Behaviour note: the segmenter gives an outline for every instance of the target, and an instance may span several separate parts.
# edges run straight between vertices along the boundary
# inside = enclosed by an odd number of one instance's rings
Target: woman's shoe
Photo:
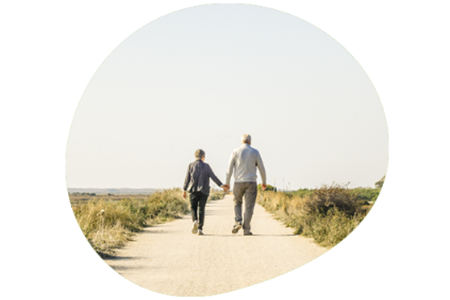
[[[197,234],[198,232],[198,221],[195,221],[193,224],[192,232],[193,234]]]

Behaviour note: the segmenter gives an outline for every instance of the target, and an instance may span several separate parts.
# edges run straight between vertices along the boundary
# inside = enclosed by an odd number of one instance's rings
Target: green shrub
[[[277,190],[277,188],[271,185],[267,185],[266,188],[265,192],[266,191],[272,191],[276,192]],[[262,184],[258,184],[257,189],[258,191],[262,191]]]
[[[370,201],[375,201],[378,197],[381,190],[381,188],[375,188],[377,189],[369,188],[357,188],[353,189],[353,191],[356,195],[358,200],[365,201],[365,203],[368,203]]]

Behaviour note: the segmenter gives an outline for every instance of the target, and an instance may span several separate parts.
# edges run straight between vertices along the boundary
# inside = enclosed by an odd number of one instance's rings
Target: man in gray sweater
[[[232,233],[236,234],[242,227],[244,231],[244,235],[252,235],[251,229],[250,225],[256,200],[257,192],[257,180],[256,167],[259,170],[262,181],[262,190],[265,190],[267,186],[265,169],[259,151],[251,147],[251,136],[245,133],[242,137],[242,145],[234,150],[231,156],[226,177],[226,185],[230,185],[231,177],[234,171],[235,180],[233,190],[235,206],[235,225],[233,226]],[[242,211],[243,197],[245,194],[245,208],[244,221],[242,218]]]

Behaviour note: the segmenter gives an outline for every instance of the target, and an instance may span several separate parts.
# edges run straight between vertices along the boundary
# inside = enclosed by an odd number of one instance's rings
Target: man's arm
[[[189,165],[188,168],[187,173],[185,179],[185,181],[183,187],[183,191],[186,191],[189,183],[190,181],[190,173],[191,165]]]
[[[226,175],[226,179],[225,184],[229,186],[230,184],[231,178],[233,171],[233,170],[235,166],[235,158],[234,151],[231,155],[229,162],[228,169]]]
[[[223,184],[222,183],[217,177],[214,173],[212,169],[209,165],[207,165],[208,167],[209,177],[220,187],[222,187]]]
[[[256,163],[259,171],[261,175],[262,183],[262,185],[266,185],[267,184],[266,179],[266,173],[264,165],[261,157],[259,153],[260,152],[257,152],[256,159]]]

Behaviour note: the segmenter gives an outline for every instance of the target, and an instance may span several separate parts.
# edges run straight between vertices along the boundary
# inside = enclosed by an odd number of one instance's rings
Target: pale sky
[[[240,145],[240,138],[243,133],[251,134],[253,147],[259,150],[265,165],[269,184],[275,184],[282,189],[282,182],[291,189],[312,188],[325,184],[350,182],[352,186],[371,186],[386,173],[388,160],[388,135],[386,121],[379,97],[369,78],[357,61],[334,39],[314,26],[294,16],[270,9],[240,4],[221,4],[195,7],[175,12],[154,21],[138,30],[114,49],[99,68],[88,85],[75,114],[67,145],[67,186],[73,188],[169,188],[182,186],[188,164],[194,160],[194,151],[199,148],[206,150],[206,161],[223,182],[231,151]]]

